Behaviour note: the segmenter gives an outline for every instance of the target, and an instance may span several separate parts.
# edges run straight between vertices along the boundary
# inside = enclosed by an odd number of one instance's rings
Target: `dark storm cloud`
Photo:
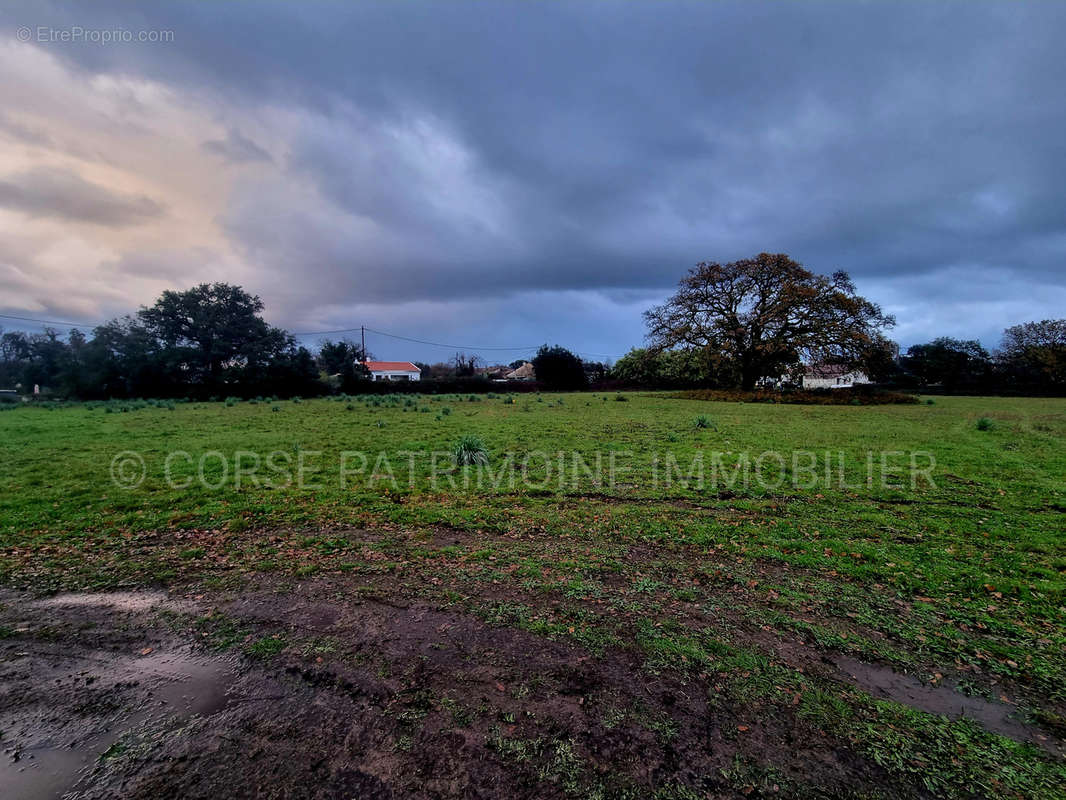
[[[815,271],[850,269],[861,287],[889,287],[895,314],[905,323],[908,304],[953,304],[960,274],[992,276],[969,289],[965,309],[987,307],[982,332],[1017,321],[1001,302],[1021,292],[1060,299],[1066,283],[1066,170],[1063,32],[1066,5],[1047,3],[666,3],[442,4],[428,3],[339,5],[144,4],[133,21],[127,5],[93,6],[95,24],[173,29],[176,41],[166,46],[53,48],[52,52],[86,70],[120,70],[219,95],[234,108],[280,107],[304,114],[275,180],[239,185],[221,222],[235,244],[260,267],[274,297],[305,319],[320,305],[506,297],[536,291],[666,291],[698,259],[730,260],[764,250],[788,252]],[[266,150],[232,130],[226,140],[204,145],[231,160],[262,159]],[[51,24],[86,24],[87,7],[58,5],[33,13]],[[934,314],[918,327],[902,325],[914,339],[941,334]]]
[[[0,206],[12,209],[33,217],[51,217],[74,222],[86,222],[109,227],[119,227],[137,224],[161,215],[165,209],[149,197],[125,195],[85,180],[68,169],[39,167],[0,180]]]

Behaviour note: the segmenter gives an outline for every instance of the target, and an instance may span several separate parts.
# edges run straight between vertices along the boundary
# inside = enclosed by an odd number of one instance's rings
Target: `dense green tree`
[[[282,330],[269,326],[261,317],[262,301],[239,287],[222,283],[202,284],[183,292],[165,291],[153,306],[141,309],[137,315],[139,323],[158,343],[160,357],[172,372],[183,375],[187,381],[214,390],[219,390],[239,379],[243,370],[254,372],[285,352],[292,346],[292,338]]]
[[[1007,328],[1004,332],[997,360],[1003,370],[1014,379],[1025,384],[1051,389],[1060,389],[1066,386],[1066,319],[1029,322]]]
[[[634,348],[617,361],[611,369],[611,377],[631,384],[646,386],[681,387],[711,386],[716,382],[712,367],[703,351],[693,348],[657,351],[645,348]]]
[[[29,363],[31,350],[28,336],[20,331],[11,331],[0,334],[0,388],[15,388],[23,385],[25,378],[25,371]]]
[[[586,376],[584,366],[580,358],[570,351],[558,345],[550,347],[546,344],[539,348],[532,361],[537,380],[549,388],[556,389],[578,389],[586,386]]]
[[[360,381],[369,380],[370,374],[364,363],[368,357],[357,343],[346,339],[335,342],[326,339],[320,346],[316,361],[319,369],[330,378],[336,377],[338,388],[345,392],[357,390]]]
[[[983,346],[976,340],[960,340],[949,337],[939,337],[931,342],[910,347],[903,361],[905,368],[925,385],[940,385],[947,391],[978,388],[987,384],[991,374],[992,364],[990,356]]]

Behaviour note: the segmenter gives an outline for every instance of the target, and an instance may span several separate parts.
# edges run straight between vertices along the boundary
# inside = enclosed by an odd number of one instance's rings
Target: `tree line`
[[[261,316],[263,303],[237,286],[205,283],[184,292],[166,291],[152,306],[94,328],[90,338],[76,328],[64,339],[52,328],[36,335],[9,331],[0,336],[0,388],[15,388],[27,395],[38,385],[56,396],[87,399],[118,397],[197,397],[240,395],[311,395],[321,392],[319,359],[285,331],[267,324]]]
[[[923,391],[1055,394],[1066,391],[1066,319],[1029,322],[1008,328],[998,349],[990,353],[978,342],[941,337],[902,352],[884,333],[896,322],[875,303],[858,295],[846,272],[817,276],[783,254],[764,254],[728,264],[704,262],[690,270],[671,299],[645,313],[649,346],[633,349],[612,366],[583,360],[565,347],[544,345],[532,359],[538,387],[574,390],[609,383],[641,387],[752,388],[765,377],[800,376],[805,364],[833,364],[866,372],[876,383]],[[87,399],[138,397],[312,396],[335,391],[356,392],[368,389],[367,354],[351,340],[324,341],[314,353],[287,332],[264,322],[262,300],[237,286],[215,283],[164,293],[153,305],[95,328],[90,337],[75,328],[65,338],[52,328],[35,335],[13,330],[0,334],[0,388],[30,394],[37,385],[54,396]],[[420,364],[423,378],[474,390],[492,388],[477,358],[458,353],[450,363]]]

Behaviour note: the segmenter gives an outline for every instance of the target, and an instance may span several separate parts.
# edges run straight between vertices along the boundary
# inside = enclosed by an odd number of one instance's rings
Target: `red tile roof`
[[[373,372],[380,371],[420,372],[420,368],[411,362],[389,361],[366,361],[365,365],[367,369]]]

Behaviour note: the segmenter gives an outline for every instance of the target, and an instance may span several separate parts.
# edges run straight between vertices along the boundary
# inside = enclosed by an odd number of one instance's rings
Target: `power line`
[[[388,333],[368,327],[354,328],[328,332],[320,332],[320,334],[329,333],[351,332],[362,330],[395,339],[448,349],[482,351],[533,351],[538,349],[541,345],[507,347],[497,346],[462,345],[440,343]],[[595,353],[580,351],[572,351],[579,355],[606,358],[614,358],[612,354]],[[313,334],[293,334],[298,335],[315,335]]]
[[[328,335],[333,335],[364,330],[372,333],[390,338],[409,342],[455,350],[490,351],[536,351],[540,345],[507,347],[499,346],[482,346],[449,344],[398,335],[366,327],[361,326],[349,328],[318,331],[296,332],[291,335],[298,337]],[[49,325],[90,329],[96,327],[104,323],[88,324],[81,324],[69,322],[25,317],[21,316],[0,314],[0,319],[7,319]],[[614,358],[614,355],[579,351],[572,351],[579,355],[603,358]]]
[[[360,326],[352,328],[340,329],[321,331],[293,332],[292,335],[297,337],[304,336],[326,335],[355,332],[361,330]]]
[[[346,333],[364,330],[373,333],[395,339],[450,349],[516,351],[535,350],[538,346],[517,346],[513,347],[458,345],[441,343],[393,334],[368,327],[362,327],[325,331],[299,332],[292,334],[296,336],[308,336]]]
[[[367,331],[392,338],[412,342],[451,349],[468,350],[522,351],[535,350],[539,345],[529,346],[519,346],[511,347],[489,346],[484,347],[468,345],[456,345],[439,343],[413,338],[396,335],[377,330],[367,327]]]
[[[0,314],[0,318],[31,322],[48,325],[57,325],[76,328],[89,328],[98,327],[99,324],[82,324],[60,321],[39,319],[10,315]]]

